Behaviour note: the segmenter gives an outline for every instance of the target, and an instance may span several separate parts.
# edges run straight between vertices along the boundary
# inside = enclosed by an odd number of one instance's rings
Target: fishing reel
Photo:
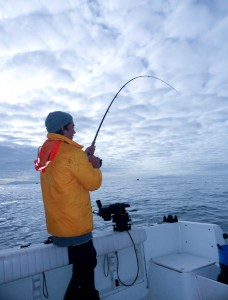
[[[121,232],[122,231],[126,231],[131,229],[131,219],[127,211],[126,212],[126,207],[130,207],[131,206],[127,203],[118,203],[107,205],[102,206],[101,200],[97,200],[96,202],[99,209],[98,212],[93,212],[95,213],[104,219],[104,221],[111,221],[112,219],[113,225],[113,230]]]

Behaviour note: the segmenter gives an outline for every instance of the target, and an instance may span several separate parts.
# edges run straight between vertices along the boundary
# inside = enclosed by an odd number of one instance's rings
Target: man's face
[[[68,129],[63,129],[63,135],[68,138],[72,140],[74,135],[76,132],[74,129],[74,124],[73,122],[69,124],[67,128]]]

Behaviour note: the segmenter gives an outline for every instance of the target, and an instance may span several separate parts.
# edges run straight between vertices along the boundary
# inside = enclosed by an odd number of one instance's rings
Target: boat
[[[160,223],[136,228],[132,226],[131,218],[127,210],[130,205],[126,203],[116,203],[103,206],[98,199],[98,211],[95,212],[106,221],[113,221],[109,231],[97,234],[94,238],[94,243],[97,253],[97,265],[95,271],[95,283],[100,295],[100,299],[111,300],[144,300],[148,299],[155,300],[228,300],[228,282],[221,280],[221,275],[225,281],[228,277],[221,272],[221,264],[218,247],[225,247],[227,236],[218,225],[214,224],[178,220],[177,216],[168,216],[163,218]],[[69,264],[67,249],[54,246],[50,236],[44,243],[36,244],[29,244],[14,248],[0,250],[0,300],[36,300],[41,299],[58,300],[63,299],[68,283],[71,277],[72,268]]]

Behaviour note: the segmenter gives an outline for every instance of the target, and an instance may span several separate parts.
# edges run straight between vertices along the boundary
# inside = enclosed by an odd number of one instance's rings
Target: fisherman
[[[93,225],[92,210],[89,192],[96,190],[101,186],[102,180],[102,174],[100,170],[101,162],[99,158],[94,156],[95,146],[90,146],[84,151],[81,149],[84,147],[73,141],[73,137],[76,132],[74,126],[73,117],[68,113],[60,111],[55,111],[48,114],[45,124],[48,133],[47,139],[39,151],[37,159],[34,163],[37,171],[41,171],[40,176],[42,193],[46,218],[47,231],[53,236],[53,244],[60,247],[68,247],[69,263],[73,265],[72,271],[72,276],[65,294],[64,300],[77,299],[99,299],[99,292],[96,290],[94,280],[94,270],[97,263],[96,256],[96,251],[93,244],[92,235]]]

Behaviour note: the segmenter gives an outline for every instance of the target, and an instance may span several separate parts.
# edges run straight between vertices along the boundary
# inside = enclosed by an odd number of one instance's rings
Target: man
[[[99,299],[99,294],[94,285],[94,269],[96,265],[96,252],[93,245],[92,236],[93,225],[92,210],[89,192],[97,189],[101,186],[102,176],[100,169],[101,164],[101,160],[94,156],[95,147],[90,146],[83,152],[82,146],[72,140],[75,133],[73,118],[70,114],[60,111],[53,111],[47,117],[45,123],[48,132],[46,140],[40,150],[35,165],[36,170],[41,171],[40,179],[46,219],[47,229],[52,236],[54,245],[62,247],[68,247],[69,263],[73,265],[73,272],[72,277],[65,294],[64,300],[75,299]]]

